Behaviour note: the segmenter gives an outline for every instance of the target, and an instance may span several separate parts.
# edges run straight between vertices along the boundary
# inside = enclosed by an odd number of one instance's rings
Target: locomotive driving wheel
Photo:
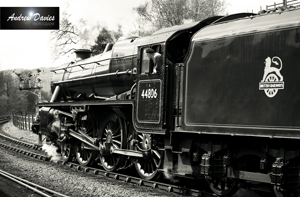
[[[100,150],[101,154],[100,159],[102,166],[106,171],[113,171],[117,169],[122,163],[124,158],[122,155],[112,154],[113,150],[116,149],[125,149],[126,147],[126,130],[124,122],[124,120],[113,112],[108,112],[110,113],[106,114],[104,119],[100,122],[99,127],[98,135],[100,138]]]
[[[212,177],[209,181],[208,179],[209,186],[212,191],[219,196],[230,196],[236,193],[239,188],[238,186],[238,182],[235,180],[230,178],[224,177]]]
[[[90,166],[94,163],[96,156],[97,152],[93,150],[89,150],[85,145],[83,142],[79,142],[76,147],[75,150],[76,159],[80,165],[86,166]],[[94,122],[90,115],[86,114],[78,114],[77,127],[80,131],[92,137],[93,136]]]
[[[156,150],[152,149],[151,140],[151,135],[149,134],[138,134],[138,142],[137,149],[143,152],[143,158],[139,158],[134,164],[137,171],[140,176],[144,179],[150,180],[155,178],[159,175],[157,170],[158,168],[161,164],[162,159],[163,151]]]

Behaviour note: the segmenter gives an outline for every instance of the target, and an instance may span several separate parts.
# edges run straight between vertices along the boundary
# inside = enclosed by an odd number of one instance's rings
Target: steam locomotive
[[[155,179],[161,173],[166,170],[174,176],[184,177],[195,180],[205,180],[213,192],[219,196],[231,196],[244,184],[253,184],[275,189],[276,193],[287,196],[297,194],[300,182],[300,77],[300,7],[291,7],[258,14],[244,13],[225,16],[214,16],[198,22],[162,29],[146,37],[129,37],[119,40],[113,46],[109,44],[102,54],[91,57],[88,50],[77,50],[77,60],[55,69],[51,86],[53,93],[50,103],[39,103],[39,125],[35,127],[60,148],[63,159],[67,161],[74,157],[82,165],[87,166],[99,162],[106,171],[115,171],[132,165],[143,179]],[[163,56],[163,64],[159,74],[152,74],[153,62],[146,56],[145,48],[151,48]]]

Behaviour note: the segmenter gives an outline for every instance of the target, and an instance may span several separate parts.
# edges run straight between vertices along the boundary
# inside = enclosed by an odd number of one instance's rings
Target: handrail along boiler
[[[39,103],[39,130],[61,149],[61,154],[66,162],[74,156],[81,165],[91,165],[95,162],[99,162],[106,171],[114,171],[134,165],[139,175],[146,179],[153,179],[166,169],[171,175],[207,181],[212,191],[220,196],[227,196],[235,193],[241,184],[261,183],[260,187],[273,188],[285,195],[298,193],[300,165],[300,99],[298,95],[300,88],[299,74],[300,70],[300,9],[295,7],[288,8],[257,15],[249,13],[212,17],[199,22],[172,27],[160,30],[147,37],[130,37],[116,42],[112,48],[99,55],[91,57],[89,51],[77,50],[78,56],[82,58],[55,70],[52,82],[53,96],[50,103]],[[159,74],[151,74],[153,65],[144,50],[149,47],[163,55],[163,65]]]

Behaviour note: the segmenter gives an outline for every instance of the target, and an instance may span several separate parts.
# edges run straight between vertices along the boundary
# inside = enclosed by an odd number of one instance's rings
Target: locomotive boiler
[[[116,42],[112,48],[97,56],[89,57],[88,51],[77,51],[78,55],[87,57],[54,70],[52,85],[53,95],[50,103],[39,103],[40,124],[37,128],[55,144],[61,148],[61,154],[66,162],[74,156],[81,165],[91,165],[98,162],[106,171],[115,171],[133,165],[143,179],[154,179],[161,173],[166,170],[174,176],[183,177],[195,180],[205,180],[213,192],[219,196],[231,196],[243,185],[259,186],[285,196],[298,195],[300,167],[300,80],[298,76],[300,72],[300,7],[290,7],[285,9],[277,9],[259,14],[243,13],[226,16],[214,16],[198,22],[162,29],[149,36],[140,38],[130,37]],[[151,48],[163,56],[163,65],[159,74],[152,74],[153,64],[146,55],[145,48]]]

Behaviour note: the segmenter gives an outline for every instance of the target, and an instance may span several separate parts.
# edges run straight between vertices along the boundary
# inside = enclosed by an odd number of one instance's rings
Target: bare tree
[[[118,31],[111,31],[106,28],[102,27],[98,22],[95,24],[90,24],[85,20],[81,18],[76,24],[76,25],[69,21],[70,16],[66,13],[64,13],[60,24],[60,29],[56,30],[51,33],[51,38],[53,46],[52,47],[52,54],[55,60],[62,56],[68,55],[72,52],[77,49],[92,49],[94,55],[100,53],[104,45],[108,43],[114,43],[122,34],[122,28],[119,24]],[[97,38],[95,42],[95,37]]]
[[[78,42],[80,38],[79,39],[79,34],[76,33],[76,28],[68,19],[68,15],[64,11],[62,19],[60,23],[60,29],[51,32],[51,38],[54,42],[52,52],[53,50],[53,55],[55,60],[56,59],[71,52],[75,49],[74,47]]]

